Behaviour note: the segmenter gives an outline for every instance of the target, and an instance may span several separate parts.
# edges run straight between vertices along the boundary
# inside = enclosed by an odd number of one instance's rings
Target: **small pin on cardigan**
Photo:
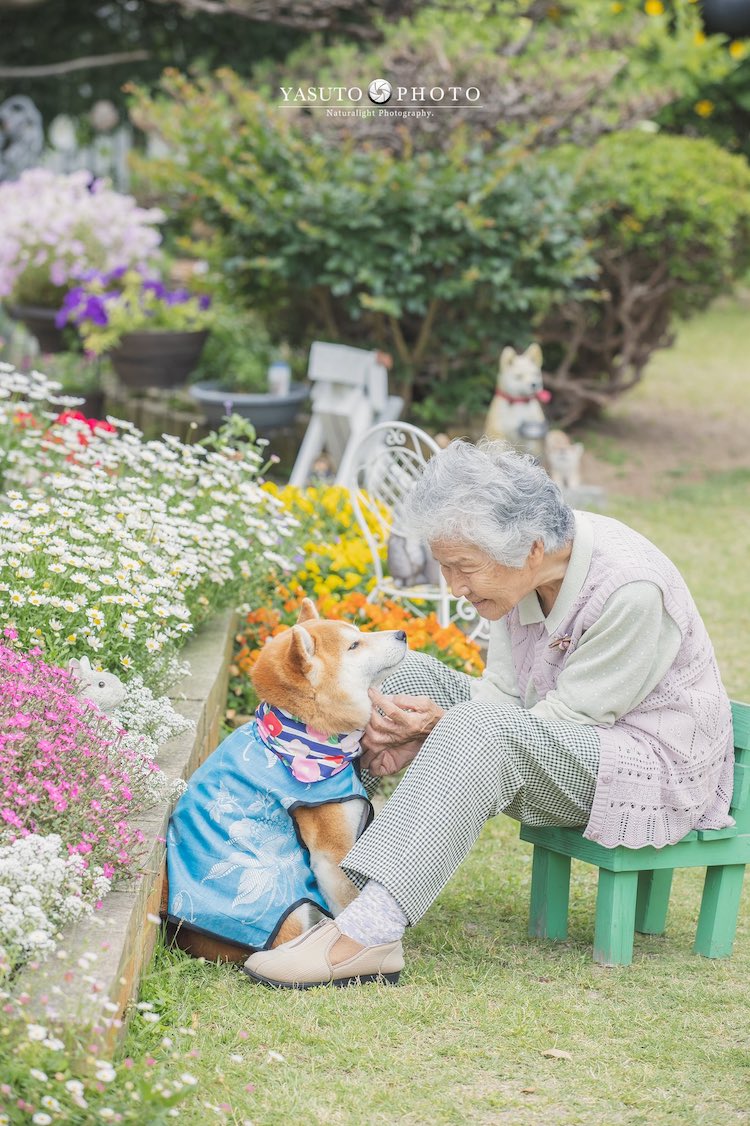
[[[565,636],[554,638],[548,647],[557,649],[564,652],[570,648],[572,644],[572,636],[566,635]]]

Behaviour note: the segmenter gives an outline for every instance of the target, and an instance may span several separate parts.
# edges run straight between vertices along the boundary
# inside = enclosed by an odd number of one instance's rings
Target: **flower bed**
[[[70,657],[89,651],[110,671],[139,673],[151,688],[163,687],[174,675],[175,659],[186,638],[214,608],[263,598],[271,572],[288,567],[286,544],[297,524],[262,486],[263,447],[248,443],[240,450],[225,445],[221,433],[194,447],[169,436],[147,443],[130,423],[81,419],[42,375],[22,376],[6,364],[0,367],[0,473],[7,491],[7,504],[0,508],[0,626],[14,628],[23,647],[41,646],[47,660],[64,665]]]
[[[106,1031],[105,1041],[112,1046],[128,1003],[137,991],[139,978],[153,951],[165,868],[165,835],[175,790],[219,744],[234,629],[234,612],[227,611],[211,620],[186,647],[185,656],[192,670],[173,689],[173,700],[178,712],[190,720],[190,729],[161,746],[157,761],[169,789],[132,827],[141,839],[136,877],[109,894],[96,912],[81,913],[78,922],[58,937],[60,948],[72,957],[68,959],[52,959],[21,974],[14,983],[16,994],[27,992],[35,1015],[40,1021],[73,1020],[82,1025],[99,1023]],[[71,976],[71,967],[80,967],[80,958],[90,961],[91,980],[74,972]],[[109,1015],[103,1019],[102,1004],[107,1002]]]
[[[39,1126],[55,1123],[125,1122],[163,1126],[178,1115],[177,1104],[197,1083],[191,1072],[194,1028],[180,1028],[181,1053],[169,1038],[144,1058],[109,1062],[130,1000],[136,996],[141,972],[148,965],[155,943],[164,866],[165,832],[171,805],[167,800],[138,824],[145,845],[138,882],[107,895],[101,910],[67,928],[55,956],[42,964],[33,961],[15,980],[13,996],[0,990],[5,1035],[0,1040],[0,1125],[34,1122]],[[212,618],[186,646],[185,655],[193,670],[175,688],[175,707],[191,721],[192,733],[177,736],[160,749],[159,762],[169,783],[188,777],[217,744],[225,702],[227,673],[234,623],[231,611]],[[138,1004],[138,1018],[148,1022],[159,1021],[151,1004]],[[45,852],[38,853],[37,860],[47,862]],[[53,866],[49,881],[60,871]]]
[[[0,897],[10,921],[3,933],[0,974],[52,951],[62,926],[77,917],[79,936],[97,922],[86,917],[114,880],[145,873],[135,892],[139,904],[153,914],[158,910],[164,831],[177,784],[219,742],[219,723],[225,703],[226,618],[209,656],[193,670],[185,718],[159,693],[187,670],[181,662],[183,641],[218,608],[261,596],[280,567],[287,567],[285,545],[296,525],[262,484],[264,453],[260,444],[228,445],[221,433],[194,447],[170,438],[148,443],[127,423],[86,419],[38,372],[26,377],[0,364],[0,472],[7,490],[0,504],[0,796]],[[115,1002],[122,1007],[154,938],[143,917],[137,927],[120,916],[115,931],[130,949],[125,991]],[[153,761],[158,745],[178,734],[171,775]],[[117,688],[117,698],[106,716],[96,706],[110,680]],[[53,897],[48,873],[60,880],[62,896]],[[116,891],[104,901],[105,912],[118,904]],[[72,660],[75,678],[64,668]]]

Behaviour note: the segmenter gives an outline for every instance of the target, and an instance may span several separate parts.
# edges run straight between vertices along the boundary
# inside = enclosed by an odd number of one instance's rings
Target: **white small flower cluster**
[[[297,524],[258,480],[263,458],[256,448],[206,450],[169,437],[147,443],[130,423],[112,419],[116,433],[71,420],[55,425],[55,415],[44,413],[39,403],[47,394],[56,407],[55,390],[38,372],[27,377],[0,363],[0,429],[11,437],[3,475],[10,488],[5,507],[0,507],[0,626],[14,626],[23,645],[42,644],[48,658],[63,665],[83,649],[106,654],[109,669],[137,669],[151,685],[165,684],[164,668],[186,637],[214,606],[238,601],[263,585],[278,568],[291,570],[289,541]]]
[[[117,725],[125,729],[127,733],[125,744],[152,759],[156,756],[161,745],[170,739],[195,728],[194,722],[178,713],[167,696],[157,697],[145,683],[140,675],[136,675],[126,683],[127,696],[114,713],[112,718]]]
[[[31,956],[48,954],[54,949],[56,936],[60,929],[69,922],[91,913],[94,903],[109,891],[111,882],[97,869],[85,868],[83,857],[76,855],[68,856],[58,835],[30,834],[8,843],[0,843],[0,916],[2,923],[0,934],[0,967],[10,968]]]
[[[87,170],[61,175],[41,167],[24,171],[17,181],[0,184],[0,297],[14,295],[17,300],[31,302],[48,292],[50,287],[62,287],[91,268],[106,271],[147,262],[162,240],[156,225],[166,218],[160,209],[146,210],[138,207],[134,198],[114,191],[102,179],[92,182]]]

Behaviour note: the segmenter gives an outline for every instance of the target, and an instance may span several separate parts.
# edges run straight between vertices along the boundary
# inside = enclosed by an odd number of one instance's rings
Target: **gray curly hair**
[[[429,543],[446,540],[455,540],[474,545],[503,565],[515,568],[523,566],[534,542],[541,541],[548,552],[559,550],[572,541],[575,529],[574,513],[563,498],[560,490],[533,457],[517,453],[503,442],[484,439],[477,445],[459,438],[430,459],[420,477],[404,501],[403,518],[411,534]]]

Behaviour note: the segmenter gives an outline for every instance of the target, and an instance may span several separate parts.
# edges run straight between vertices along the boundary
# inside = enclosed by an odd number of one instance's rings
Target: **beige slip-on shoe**
[[[346,961],[333,965],[330,958],[330,950],[341,935],[333,920],[322,920],[301,936],[270,950],[254,953],[245,962],[243,970],[252,979],[265,985],[278,988],[303,989],[326,985],[343,986],[375,981],[396,984],[404,964],[403,951],[401,941],[367,947]]]

